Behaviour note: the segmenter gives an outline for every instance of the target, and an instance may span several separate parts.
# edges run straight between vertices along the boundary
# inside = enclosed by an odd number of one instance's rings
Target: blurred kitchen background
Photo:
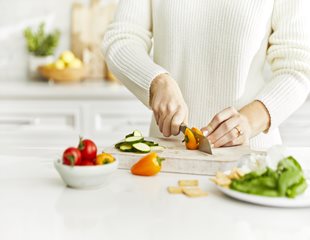
[[[145,107],[127,90],[117,81],[107,68],[100,50],[100,43],[108,23],[112,20],[117,4],[116,0],[13,0],[8,1],[0,1],[0,98],[0,149],[6,146],[49,147],[59,147],[77,144],[79,135],[94,139],[101,146],[111,145],[134,129],[139,129],[147,136],[151,112]],[[289,119],[280,127],[285,146],[310,146],[310,98],[306,103]],[[25,36],[25,30],[28,26],[31,33],[35,35],[41,25],[47,33],[52,33],[51,39],[47,41],[47,47],[32,53],[27,50],[27,42]],[[28,32],[28,48],[36,38]],[[57,40],[57,29],[61,33]],[[37,69],[38,65],[40,70],[40,77]]]

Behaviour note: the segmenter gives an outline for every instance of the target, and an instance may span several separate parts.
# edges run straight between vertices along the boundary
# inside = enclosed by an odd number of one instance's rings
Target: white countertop
[[[111,83],[104,81],[90,81],[84,81],[80,83],[74,84],[55,84],[52,82],[36,81],[38,82],[30,81],[25,81],[9,83],[1,83],[0,88],[0,99],[38,99],[42,98],[47,99],[72,99],[76,98],[81,99],[109,99],[113,98],[122,99],[131,99],[135,98],[133,94],[123,86],[115,83]]]
[[[286,209],[263,207],[240,202],[229,198],[218,192],[206,176],[198,176],[161,173],[154,177],[137,177],[124,170],[119,170],[111,177],[109,185],[97,190],[77,190],[66,188],[52,164],[52,160],[60,151],[56,149],[15,149],[0,149],[0,239],[7,240],[25,239],[64,240],[101,240],[105,239],[112,240],[134,239],[139,240],[180,240],[203,239],[256,240],[260,239],[269,240],[295,239],[297,240],[310,239],[310,208],[300,209]],[[179,179],[194,179],[200,179],[200,186],[210,193],[208,197],[192,199],[182,195],[169,195],[166,190],[167,186],[176,185]],[[310,169],[310,148],[296,148],[289,150],[302,164],[306,168]]]
[[[25,81],[5,82],[0,82],[0,99],[10,99],[14,100],[19,99],[60,99],[58,98],[67,99],[109,99],[113,98],[126,99],[132,99],[136,97],[124,86],[116,83],[100,80],[85,80],[80,83],[72,84],[56,84],[51,81],[37,81],[23,80]],[[307,100],[310,101],[310,94]]]

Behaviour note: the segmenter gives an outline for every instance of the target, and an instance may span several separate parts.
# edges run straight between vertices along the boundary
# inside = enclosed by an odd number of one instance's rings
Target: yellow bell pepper
[[[115,159],[111,154],[107,153],[100,153],[102,154],[98,154],[96,157],[96,162],[95,160],[96,165],[102,165],[114,162],[115,160]]]

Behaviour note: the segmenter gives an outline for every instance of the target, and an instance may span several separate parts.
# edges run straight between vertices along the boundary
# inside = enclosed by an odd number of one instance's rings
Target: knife
[[[212,151],[210,143],[208,139],[204,136],[195,132],[194,132],[189,128],[189,129],[194,135],[197,140],[198,138],[199,143],[199,147],[198,150],[212,155]],[[180,131],[184,134],[185,134],[185,130],[189,127],[187,127],[186,124],[182,123],[180,127]]]

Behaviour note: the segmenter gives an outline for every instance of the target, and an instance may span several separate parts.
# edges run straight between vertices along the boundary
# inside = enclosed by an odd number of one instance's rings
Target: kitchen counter
[[[74,98],[83,99],[109,99],[113,98],[122,99],[131,99],[135,98],[133,94],[122,85],[107,82],[103,81],[90,81],[84,81],[80,83],[74,84],[55,84],[52,82],[40,81],[24,81],[12,83],[2,83],[0,89],[0,99],[14,99],[12,100],[21,99],[38,99],[42,98],[47,99],[76,99]]]
[[[65,187],[52,164],[52,159],[59,157],[60,149],[12,148],[0,149],[0,239],[63,240],[83,240],[87,239],[96,240],[121,240],[125,239],[146,240],[220,239],[257,240],[310,239],[310,208],[298,209],[286,209],[263,207],[240,202],[229,198],[220,193],[208,179],[208,176],[199,176],[161,173],[155,177],[135,177],[125,170],[117,170],[111,177],[109,184],[98,190],[76,190]],[[194,179],[200,179],[200,186],[210,194],[206,197],[192,199],[182,195],[169,195],[166,190],[167,186],[176,185],[179,179]],[[295,156],[306,169],[310,169],[310,148],[293,148],[288,151]]]

